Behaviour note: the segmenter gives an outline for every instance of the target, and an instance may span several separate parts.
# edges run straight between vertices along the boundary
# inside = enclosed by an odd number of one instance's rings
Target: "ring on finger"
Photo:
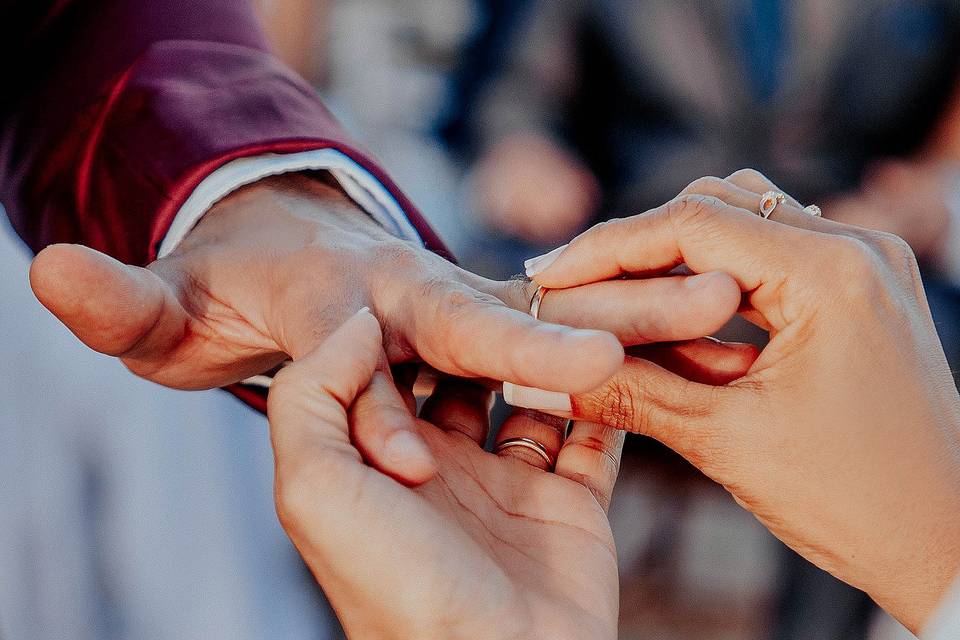
[[[820,207],[814,204],[804,207],[803,211],[808,214],[814,217],[822,217],[822,211]]]
[[[554,468],[555,462],[544,445],[530,438],[524,437],[517,437],[504,440],[497,444],[494,453],[499,454],[505,450],[514,447],[523,448],[532,451],[544,460],[550,469]]]
[[[759,206],[759,215],[767,220],[777,207],[787,199],[784,193],[776,191],[767,191],[761,195]]]
[[[543,299],[549,289],[539,285],[531,300],[529,314],[535,319],[539,319],[540,312]]]

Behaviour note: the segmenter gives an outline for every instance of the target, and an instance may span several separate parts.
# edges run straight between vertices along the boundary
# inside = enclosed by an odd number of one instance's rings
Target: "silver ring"
[[[772,191],[768,191],[761,195],[759,207],[759,215],[767,220],[777,207],[780,204],[786,200],[786,196],[782,192]]]
[[[804,207],[803,211],[808,214],[814,217],[822,217],[822,211],[820,207],[816,205],[812,204]]]
[[[540,310],[544,296],[550,290],[542,286],[539,285],[531,301],[529,313],[534,319],[539,319]]]
[[[553,469],[555,462],[542,444],[532,439],[524,437],[506,439],[495,446],[494,454],[498,454],[507,449],[513,447],[519,447],[527,449],[534,452],[546,462],[549,469]]]

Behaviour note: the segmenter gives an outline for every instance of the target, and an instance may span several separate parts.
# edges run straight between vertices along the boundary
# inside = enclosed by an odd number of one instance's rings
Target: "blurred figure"
[[[817,0],[739,0],[735,2],[644,2],[527,0],[509,46],[502,47],[505,60],[470,111],[476,166],[473,185],[478,214],[492,227],[536,244],[556,242],[608,213],[631,214],[665,200],[698,175],[725,175],[742,166],[758,166],[805,200],[837,204],[823,209],[846,221],[891,228],[911,240],[921,258],[937,259],[937,241],[947,226],[948,183],[960,158],[959,109],[947,110],[955,86],[960,50],[960,4],[942,0],[873,0],[851,4]]]

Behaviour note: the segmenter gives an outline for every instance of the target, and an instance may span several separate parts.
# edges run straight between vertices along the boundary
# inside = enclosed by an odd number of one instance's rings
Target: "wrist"
[[[942,482],[938,484],[923,483],[926,489],[916,493],[916,509],[911,512],[906,508],[898,516],[904,524],[898,531],[891,531],[885,540],[877,540],[874,546],[878,550],[898,539],[900,544],[891,546],[883,557],[878,558],[877,567],[885,568],[875,573],[864,588],[879,605],[915,634],[923,630],[960,573],[960,549],[955,542],[960,528],[960,497],[950,483]],[[951,477],[950,471],[941,469],[938,475],[942,478]],[[924,470],[916,469],[916,475],[924,475]]]
[[[386,240],[393,238],[350,198],[343,191],[326,173],[316,172],[311,174],[291,173],[266,177],[252,184],[241,187],[211,207],[196,228],[188,234],[184,242],[188,243],[192,240],[208,241],[211,236],[222,238],[230,237],[255,227],[262,233],[271,229],[315,228],[317,223]],[[302,236],[304,243],[313,234]]]

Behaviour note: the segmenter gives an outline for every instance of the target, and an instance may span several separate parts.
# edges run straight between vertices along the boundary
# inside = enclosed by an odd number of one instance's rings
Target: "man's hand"
[[[298,174],[267,179],[233,194],[211,209],[173,254],[142,269],[123,265],[102,254],[74,245],[51,246],[36,257],[30,274],[37,298],[91,348],[120,358],[134,373],[169,387],[197,389],[228,385],[308,353],[360,307],[370,307],[383,324],[385,354],[390,364],[419,360],[451,375],[497,379],[550,390],[585,392],[602,384],[623,364],[623,344],[695,338],[716,330],[735,312],[740,298],[736,282],[723,274],[603,283],[568,292],[550,292],[540,317],[559,325],[536,321],[526,314],[534,288],[527,282],[493,282],[467,272],[430,252],[389,235],[335,188]],[[404,473],[385,451],[389,438],[398,430],[413,431],[413,420],[391,383],[385,361],[383,378],[356,428],[358,442],[370,461],[412,483],[430,476],[427,467]]]
[[[418,427],[438,462],[439,474],[433,481],[415,489],[404,487],[364,464],[350,440],[350,422],[356,419],[356,402],[362,402],[380,357],[382,336],[372,315],[362,312],[350,319],[314,352],[285,368],[277,377],[268,398],[271,433],[276,459],[276,499],[280,520],[330,600],[350,638],[442,639],[559,638],[596,640],[616,637],[618,587],[615,545],[605,513],[616,478],[622,440],[618,431],[581,423],[557,453],[556,473],[545,472],[504,451],[499,457],[481,449],[489,391],[440,388],[427,405]]]

